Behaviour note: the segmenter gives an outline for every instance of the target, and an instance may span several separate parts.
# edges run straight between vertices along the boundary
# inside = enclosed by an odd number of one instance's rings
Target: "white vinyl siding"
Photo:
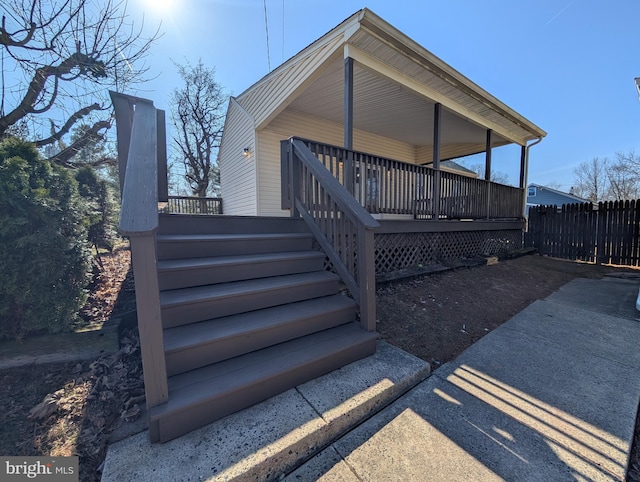
[[[221,181],[221,191],[223,206],[223,213],[230,215],[257,215],[256,168],[256,152],[254,126],[253,120],[237,103],[235,99],[231,99],[227,113],[223,137],[219,155],[219,162]],[[250,157],[243,156],[243,150],[247,146],[250,150]]]
[[[268,128],[258,132],[257,139],[258,145],[257,150],[259,159],[258,166],[259,215],[289,216],[289,211],[281,210],[280,189],[280,141],[293,136],[301,137],[339,146],[343,145],[343,129],[342,125],[289,110],[285,110],[269,124]],[[354,130],[354,149],[360,151],[393,159],[408,162],[415,163],[415,150],[414,146],[370,134],[370,133]]]
[[[342,146],[344,142],[344,130],[342,124],[328,121],[323,119],[287,109],[269,124],[268,130],[276,132],[285,138],[295,136],[335,145]],[[354,128],[354,150],[402,161],[416,163],[416,150],[414,146],[388,138],[379,136],[366,132]]]

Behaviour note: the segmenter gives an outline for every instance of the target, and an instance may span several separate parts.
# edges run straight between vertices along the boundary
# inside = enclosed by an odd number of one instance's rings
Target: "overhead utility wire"
[[[268,67],[269,73],[271,70],[270,57],[269,36],[268,22],[267,13],[267,9],[266,0],[263,0],[264,9],[265,27],[266,35],[267,51]]]

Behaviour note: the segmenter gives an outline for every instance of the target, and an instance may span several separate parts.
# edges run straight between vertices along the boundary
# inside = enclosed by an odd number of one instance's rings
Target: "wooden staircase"
[[[283,218],[216,216],[160,215],[156,237],[158,283],[166,369],[168,380],[168,401],[149,408],[149,425],[151,442],[165,442],[375,352],[376,333],[365,329],[356,320],[356,302],[340,293],[339,277],[323,269],[325,254],[312,249],[312,237],[302,219]]]

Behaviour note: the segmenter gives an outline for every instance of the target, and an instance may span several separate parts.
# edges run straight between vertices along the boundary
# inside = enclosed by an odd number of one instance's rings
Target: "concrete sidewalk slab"
[[[637,291],[637,286],[612,280],[576,280],[544,301],[536,302],[472,346],[455,360],[435,371],[433,376],[333,444],[333,448],[342,458],[331,466],[331,457],[309,463],[291,474],[287,480],[342,480],[354,474],[361,480],[525,480],[529,481],[624,480],[640,396],[640,359],[637,341],[640,337],[640,324],[631,317],[636,314],[615,303],[631,303],[628,294]],[[609,316],[602,311],[609,311],[623,316]]]
[[[528,308],[517,314],[507,323],[503,325],[501,329],[512,330],[557,344],[567,350],[574,350],[605,358],[612,361],[640,368],[640,349],[638,349],[638,337],[640,325],[637,321],[603,314],[569,305],[556,301],[559,297],[533,302]],[[569,345],[565,341],[572,337],[572,341]]]
[[[571,281],[545,299],[552,301],[559,302],[567,306],[571,306],[599,313],[636,320],[640,320],[640,314],[635,308],[636,300],[640,283],[636,280],[605,277],[601,280],[577,278]]]
[[[165,444],[150,444],[148,432],[143,432],[110,446],[107,453],[102,478],[103,482],[175,480],[261,480],[272,479],[291,470],[343,434],[429,376],[430,370],[429,364],[401,350],[379,341],[376,354],[335,371]]]

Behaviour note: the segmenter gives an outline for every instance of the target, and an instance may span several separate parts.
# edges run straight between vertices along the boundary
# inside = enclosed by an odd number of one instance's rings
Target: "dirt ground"
[[[114,429],[139,418],[144,401],[139,353],[135,330],[120,330],[121,351],[85,363],[35,365],[0,371],[0,404],[6,413],[0,432],[0,455],[80,455],[81,480],[98,480],[108,441]],[[492,265],[459,269],[377,286],[378,329],[383,339],[431,363],[434,369],[452,359],[477,340],[502,324],[535,300],[544,298],[575,277],[597,278],[623,269],[582,264],[529,255]],[[92,296],[82,313],[87,325],[98,325],[132,308],[134,304],[132,278],[126,277],[129,259],[127,250],[103,257],[105,269],[92,288]],[[640,425],[637,424],[628,480],[640,482]]]

